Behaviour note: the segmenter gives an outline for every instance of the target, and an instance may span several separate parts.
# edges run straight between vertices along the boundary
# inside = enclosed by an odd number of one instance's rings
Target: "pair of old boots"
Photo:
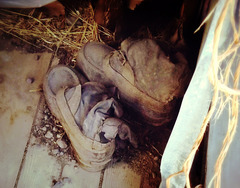
[[[136,137],[127,124],[122,119],[123,113],[126,113],[125,109],[128,109],[128,114],[131,118],[140,120],[142,124],[150,124],[156,126],[164,125],[173,120],[174,116],[175,100],[182,97],[188,84],[190,75],[187,61],[181,53],[177,52],[167,56],[165,52],[155,41],[148,39],[134,41],[129,39],[122,42],[120,50],[116,50],[102,43],[96,42],[88,42],[80,51],[77,60],[77,65],[85,74],[89,81],[85,80],[83,76],[76,70],[64,65],[59,65],[50,69],[44,79],[43,88],[46,100],[49,107],[54,116],[58,118],[70,140],[76,155],[77,159],[84,168],[90,171],[98,171],[104,168],[111,161],[115,148],[115,139],[117,134],[122,141],[128,139],[133,146],[137,147]],[[122,108],[120,103],[124,104],[126,108]]]
[[[137,119],[144,123],[156,126],[160,126],[169,123],[176,117],[175,114],[177,101],[182,98],[187,87],[188,86],[191,74],[188,67],[188,63],[183,54],[177,51],[169,53],[153,40],[149,39],[133,40],[127,39],[121,43],[121,50],[116,50],[100,42],[88,42],[79,52],[77,60],[77,65],[85,74],[90,81],[98,82],[106,86],[116,86],[118,93],[118,97],[120,101],[133,111]]]

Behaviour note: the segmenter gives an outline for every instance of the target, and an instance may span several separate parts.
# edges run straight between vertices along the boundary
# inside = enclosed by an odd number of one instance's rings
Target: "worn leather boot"
[[[86,44],[80,51],[77,60],[77,65],[86,75],[90,81],[96,81],[108,86],[112,85],[118,88],[119,93],[119,97],[122,102],[128,106],[138,114],[140,114],[144,122],[156,126],[164,125],[175,118],[173,114],[177,99],[182,98],[187,87],[191,76],[187,61],[180,52],[175,52],[169,57],[154,40],[149,39],[135,40],[127,39],[121,43],[121,50],[116,50],[108,46],[98,42],[91,42]]]

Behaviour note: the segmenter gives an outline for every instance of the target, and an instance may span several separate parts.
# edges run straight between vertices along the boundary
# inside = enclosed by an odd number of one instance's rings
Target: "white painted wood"
[[[101,172],[89,172],[85,170],[78,166],[78,164],[74,162],[70,162],[64,166],[62,173],[62,179],[64,179],[64,178],[69,180],[69,183],[65,184],[62,188],[98,188],[99,186]]]
[[[31,132],[30,139],[26,149],[24,158],[23,159],[21,168],[19,170],[18,178],[15,185],[18,188],[32,187],[37,188],[42,188],[40,187],[48,188],[53,187],[54,183],[58,181],[61,173],[63,164],[55,157],[50,154],[50,148],[45,144],[47,143],[41,142],[41,138],[36,138],[33,136],[33,132]],[[42,120],[44,116],[43,112],[45,103],[43,95],[40,99],[36,115],[32,126],[39,126],[42,124]]]
[[[47,146],[39,145],[33,145],[28,148],[28,151],[25,160],[23,168],[21,172],[20,178],[18,184],[17,183],[17,188],[25,188],[29,187],[40,188],[48,188],[52,187],[53,183],[53,180],[58,180],[61,170],[61,165],[57,160],[56,158],[50,155]]]
[[[135,172],[130,168],[128,164],[122,162],[118,162],[120,163],[117,163],[111,167],[106,169],[104,175],[102,188],[139,188],[141,184],[141,176]]]
[[[22,159],[27,141],[28,141],[35,113],[40,96],[38,92],[30,92],[30,90],[35,90],[40,88],[43,76],[47,70],[50,60],[51,54],[47,53],[39,54],[27,54],[23,52],[15,51],[7,52],[9,51],[0,51],[0,98],[1,96],[0,105],[0,150],[1,148],[0,157],[0,187],[9,188],[14,187],[15,182]]]

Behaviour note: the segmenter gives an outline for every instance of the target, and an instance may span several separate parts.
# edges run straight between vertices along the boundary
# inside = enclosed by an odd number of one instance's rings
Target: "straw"
[[[98,27],[94,20],[94,13],[91,4],[86,8],[79,8],[79,10],[71,10],[70,15],[74,21],[70,25],[66,24],[62,24],[66,20],[57,18],[47,18],[41,11],[39,14],[39,10],[33,9],[28,13],[22,13],[19,11],[14,11],[11,9],[0,9],[0,30],[5,33],[9,34],[21,40],[25,43],[29,44],[35,47],[40,49],[44,47],[45,48],[57,54],[58,50],[61,48],[65,50],[71,54],[75,58],[80,48],[86,43],[90,41],[102,41],[100,34],[103,35],[113,41],[113,34],[104,27]]]

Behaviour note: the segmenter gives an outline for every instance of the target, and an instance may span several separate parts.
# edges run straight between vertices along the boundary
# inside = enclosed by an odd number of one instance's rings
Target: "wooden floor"
[[[118,162],[111,164],[104,170],[94,173],[83,170],[76,161],[71,153],[71,146],[65,138],[66,136],[60,126],[58,129],[56,121],[51,115],[46,107],[44,98],[41,89],[42,80],[49,67],[58,63],[58,59],[52,59],[52,53],[45,52],[41,53],[29,53],[12,48],[10,49],[2,49],[0,52],[0,130],[0,187],[9,188],[46,188],[51,187],[58,188],[62,187],[67,188],[86,188],[117,188],[158,187],[158,185],[150,186],[149,179],[144,179],[140,173],[133,169],[125,162]],[[152,173],[151,179],[156,178],[156,174]],[[153,156],[154,159],[160,160],[157,158]]]

